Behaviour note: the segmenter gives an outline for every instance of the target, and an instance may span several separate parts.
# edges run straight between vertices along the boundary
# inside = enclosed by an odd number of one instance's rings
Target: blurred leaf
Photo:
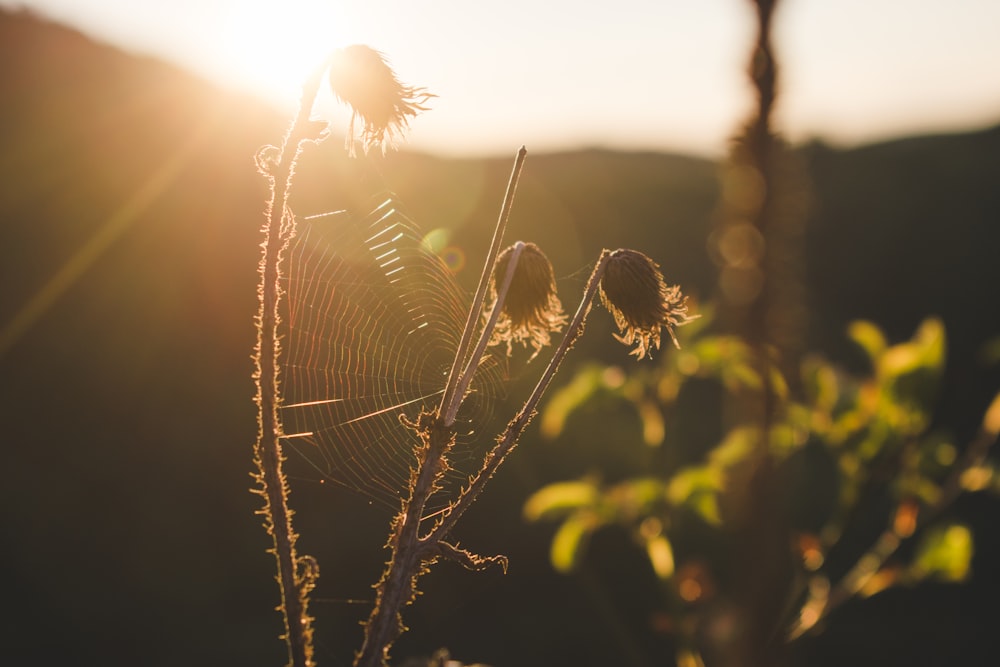
[[[962,488],[967,491],[974,492],[981,491],[990,488],[990,486],[997,478],[996,471],[992,468],[988,466],[975,466],[969,468],[963,472],[960,478],[960,483]]]
[[[672,577],[675,571],[675,562],[672,547],[668,539],[664,535],[660,534],[650,539],[646,542],[646,551],[655,572],[660,579],[668,579]]]
[[[578,509],[592,507],[596,504],[599,498],[598,490],[593,482],[581,480],[577,481],[555,483],[546,486],[533,493],[525,502],[523,509],[523,515],[526,520],[531,521],[550,520],[562,517]]]
[[[921,323],[909,341],[895,345],[888,349],[882,357],[878,367],[880,373],[892,377],[910,372],[919,367],[929,367],[939,371],[944,363],[944,326],[938,318],[930,317]]]
[[[831,415],[838,401],[840,394],[836,372],[831,365],[824,360],[816,356],[809,356],[802,362],[801,371],[807,399],[812,407],[825,415]]]
[[[603,386],[602,377],[607,369],[597,365],[587,365],[578,371],[571,381],[566,385],[555,391],[543,410],[540,428],[542,435],[549,439],[555,438],[563,431],[566,421],[572,412],[588,401]]]
[[[901,573],[898,567],[887,567],[878,571],[865,581],[858,593],[863,597],[871,597],[883,591],[897,583],[901,577]]]
[[[667,486],[667,497],[673,505],[680,505],[684,503],[693,495],[698,493],[713,492],[721,490],[722,484],[722,475],[720,471],[708,466],[699,466],[683,469],[672,477]]]
[[[777,364],[773,364],[769,366],[769,374],[771,386],[771,390],[777,400],[782,401],[787,400],[789,391],[787,382],[785,378]]]
[[[638,404],[638,412],[642,424],[643,438],[645,445],[653,447],[658,446],[662,444],[665,436],[665,427],[663,415],[657,403],[650,400],[644,400]]]
[[[860,346],[867,354],[872,362],[874,367],[887,348],[887,342],[885,337],[881,330],[871,322],[863,320],[858,320],[853,322],[849,325],[847,333],[849,338]]]
[[[689,649],[680,649],[676,655],[676,659],[677,667],[705,667],[703,660],[699,654]]]
[[[555,570],[564,574],[571,572],[576,568],[585,548],[588,537],[596,527],[598,523],[593,516],[588,513],[579,513],[568,518],[562,523],[555,533],[550,549],[550,560]]]
[[[707,522],[713,525],[721,524],[721,517],[718,504],[718,492],[722,490],[724,476],[721,469],[706,465],[684,469],[676,474],[670,481],[667,488],[667,497],[674,506],[685,506],[700,516]]]
[[[910,341],[892,346],[882,356],[877,367],[879,374],[884,378],[894,378],[912,373],[920,369],[926,369],[939,373],[943,370],[945,358],[945,331],[942,322],[936,318],[928,318],[922,322]]]
[[[1000,392],[993,399],[984,416],[982,424],[982,429],[995,438],[1000,432]]]
[[[633,521],[642,516],[648,515],[663,509],[665,497],[664,482],[657,478],[636,478],[616,485],[607,491],[603,497],[604,503],[613,507],[618,520]]]
[[[902,436],[919,434],[930,422],[931,410],[936,399],[945,361],[945,330],[939,319],[928,318],[920,326],[910,341],[892,346],[881,358],[877,368],[877,374],[887,398],[881,405],[880,416],[886,419],[891,428]]]
[[[715,447],[708,455],[709,464],[714,467],[725,469],[732,467],[743,461],[752,451],[759,436],[759,429],[750,426],[732,428],[720,444]]]
[[[699,492],[689,497],[687,501],[686,505],[706,522],[711,525],[717,526],[722,523],[722,518],[719,506],[718,493]]]
[[[932,578],[954,582],[964,581],[969,574],[970,566],[974,550],[972,533],[967,526],[960,524],[952,524],[929,531],[921,542],[909,573],[918,580],[928,578]]]
[[[744,389],[760,389],[762,385],[760,377],[753,365],[753,349],[736,336],[714,336],[698,340],[689,349],[695,356],[698,362],[696,366],[702,376],[719,378],[728,389],[734,392]]]

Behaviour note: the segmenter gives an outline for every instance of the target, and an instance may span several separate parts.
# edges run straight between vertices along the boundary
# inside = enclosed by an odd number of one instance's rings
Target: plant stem
[[[449,405],[445,406],[442,415],[444,425],[449,427],[454,423],[456,416],[480,361],[488,345],[497,321],[498,320],[521,255],[525,247],[523,242],[518,241],[511,252],[508,266],[501,284],[497,291],[497,298],[492,310],[490,316],[481,333],[479,341],[461,375]]]
[[[965,449],[962,457],[951,470],[943,484],[938,498],[922,512],[917,523],[908,535],[901,535],[892,523],[884,530],[870,547],[826,594],[826,598],[818,600],[813,608],[815,613],[811,616],[800,613],[788,635],[789,642],[795,640],[812,630],[833,611],[858,594],[896,552],[905,540],[911,539],[935,520],[955,501],[962,491],[961,482],[963,476],[968,470],[983,464],[997,440],[997,433],[984,423],[974,440]]]
[[[453,399],[473,336],[481,317],[488,285],[500,250],[503,238],[526,153],[526,148],[522,145],[517,153],[491,244],[476,291],[443,393],[438,413],[443,415]]]
[[[554,377],[563,359],[582,333],[589,312],[611,253],[604,249],[591,275],[577,310],[560,344],[526,402],[507,426],[486,458],[482,468],[463,490],[455,503],[448,507],[426,540],[430,544],[445,539],[464,512],[471,506],[496,471],[516,445],[521,434],[534,415],[538,403]]]
[[[313,666],[312,630],[307,595],[318,575],[312,559],[299,559],[295,547],[297,537],[292,525],[292,513],[288,505],[288,484],[283,469],[284,456],[281,444],[282,428],[278,409],[280,380],[279,375],[280,340],[277,331],[281,293],[279,285],[283,256],[294,229],[294,220],[288,208],[288,201],[295,162],[305,141],[320,138],[309,134],[309,116],[326,64],[305,84],[298,114],[286,136],[271,175],[271,197],[267,205],[261,258],[258,268],[260,279],[258,288],[259,308],[256,318],[257,338],[253,356],[255,368],[254,376],[256,388],[255,402],[258,408],[258,434],[254,449],[254,460],[258,469],[255,478],[261,488],[255,490],[264,498],[264,507],[258,512],[263,515],[265,528],[272,537],[280,596],[279,608],[283,611],[289,664],[293,667]]]
[[[422,441],[417,469],[411,481],[410,496],[394,521],[389,542],[392,554],[381,579],[377,585],[375,606],[365,628],[364,643],[355,660],[356,667],[376,667],[387,664],[389,648],[404,629],[401,617],[401,609],[411,602],[416,594],[416,583],[419,575],[425,571],[423,544],[419,537],[419,526],[428,499],[438,487],[438,483],[447,468],[442,459],[454,443],[454,431],[445,427],[432,413],[422,413],[415,426]]]
[[[525,246],[519,241],[515,246],[489,321],[454,393],[453,407],[448,407],[452,418],[436,419],[430,414],[422,415],[423,422],[415,425],[423,443],[415,477],[411,482],[410,497],[395,520],[390,541],[392,556],[378,585],[375,607],[367,624],[364,643],[356,659],[356,665],[366,667],[386,664],[389,648],[403,630],[401,611],[415,596],[417,579],[424,568],[426,543],[419,538],[419,525],[428,499],[439,486],[439,480],[448,466],[444,458],[454,441],[454,416],[498,318],[521,254]]]
[[[430,533],[423,537],[419,536],[419,525],[427,502],[447,468],[445,457],[454,442],[454,430],[434,413],[422,413],[417,424],[413,424],[422,440],[418,466],[411,483],[410,497],[395,520],[389,544],[393,554],[377,587],[376,604],[367,624],[364,643],[355,660],[355,667],[380,667],[387,664],[389,647],[404,630],[400,611],[415,598],[417,579],[442,553],[458,551],[445,548],[444,540],[457,521],[476,498],[512,449],[533,415],[536,407],[566,354],[582,332],[586,317],[599,286],[610,252],[605,249],[594,269],[576,313],[562,341],[525,404],[508,426],[486,459],[481,470],[446,511]],[[510,281],[517,258],[515,254],[505,275],[491,319],[494,324]],[[488,323],[475,353],[466,368],[464,377],[469,378],[474,371],[476,355],[481,355],[491,328]],[[498,559],[480,559],[480,562],[498,562]]]

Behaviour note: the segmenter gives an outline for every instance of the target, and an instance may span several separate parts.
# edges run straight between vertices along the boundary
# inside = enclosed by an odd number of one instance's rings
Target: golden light
[[[294,103],[298,98],[302,84],[312,72],[333,50],[354,42],[350,36],[354,23],[345,4],[310,0],[293,0],[281,3],[247,2],[231,3],[224,30],[220,37],[217,56],[225,70],[231,73],[235,84],[249,88],[277,103]]]

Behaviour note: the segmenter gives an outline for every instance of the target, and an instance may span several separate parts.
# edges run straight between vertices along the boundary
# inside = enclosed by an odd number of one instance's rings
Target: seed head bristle
[[[567,320],[557,295],[553,267],[538,245],[526,242],[517,265],[505,300],[501,307],[501,313],[491,337],[490,345],[506,342],[509,355],[513,342],[530,343],[534,349],[534,355],[551,342],[550,334],[561,330]],[[498,257],[490,287],[491,304],[487,311],[491,311],[497,299],[497,286],[505,276],[513,248],[513,245],[502,251]]]
[[[675,329],[698,317],[688,315],[687,298],[681,294],[679,286],[668,286],[657,264],[642,252],[620,248],[611,254],[600,283],[600,293],[601,301],[613,316],[620,332],[614,337],[624,344],[637,346],[629,353],[641,359],[660,346],[661,329],[665,328],[679,350],[680,346],[675,334]]]
[[[364,45],[352,45],[336,51],[332,57],[328,75],[331,88],[337,98],[351,107],[352,113],[346,140],[349,154],[354,155],[355,131],[357,118],[361,120],[360,138],[365,152],[379,147],[384,154],[408,128],[410,118],[427,109],[425,102],[436,96],[421,88],[406,86],[400,82],[382,53]]]

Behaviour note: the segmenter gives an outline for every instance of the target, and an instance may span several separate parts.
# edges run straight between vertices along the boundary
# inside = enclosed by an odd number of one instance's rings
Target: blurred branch
[[[823,585],[811,588],[811,599],[807,600],[789,634],[789,639],[794,640],[809,632],[833,611],[858,594],[896,552],[905,540],[910,539],[937,519],[962,493],[963,479],[967,472],[984,464],[991,448],[996,443],[1000,426],[1000,394],[987,411],[982,427],[975,438],[966,448],[961,458],[953,467],[943,485],[937,500],[920,513],[916,524],[904,533],[900,531],[895,521],[876,539],[873,545],[838,582],[835,586]]]

